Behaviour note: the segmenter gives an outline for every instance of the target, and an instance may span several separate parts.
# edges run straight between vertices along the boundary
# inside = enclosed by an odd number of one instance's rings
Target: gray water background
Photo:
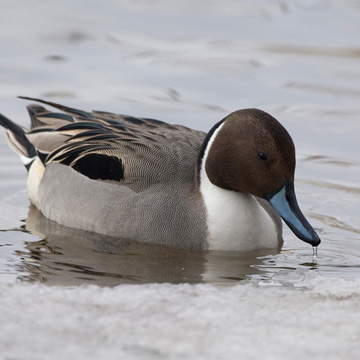
[[[316,272],[323,276],[333,276],[343,279],[357,278],[360,273],[360,169],[359,150],[360,128],[360,4],[356,1],[232,1],[228,0],[216,1],[42,1],[1,1],[0,28],[0,112],[26,127],[29,123],[25,100],[15,99],[19,95],[38,97],[85,110],[102,110],[125,114],[150,117],[207,131],[218,121],[232,111],[243,108],[258,107],[272,114],[288,129],[297,147],[296,189],[300,206],[322,238],[317,260],[313,259],[312,248],[299,240],[286,228],[284,233],[285,243],[280,253],[254,253],[192,252],[119,242],[61,227],[40,217],[29,205],[26,189],[26,172],[18,158],[9,148],[1,130],[0,143],[0,282],[32,281],[66,285],[95,284],[112,286],[124,283],[180,282],[226,284],[235,284],[242,280],[291,282],[294,271]],[[34,220],[41,224],[34,228]]]

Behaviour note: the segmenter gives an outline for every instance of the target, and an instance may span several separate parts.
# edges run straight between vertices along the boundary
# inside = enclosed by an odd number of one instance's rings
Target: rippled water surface
[[[280,252],[231,253],[223,252],[191,252],[105,238],[99,235],[68,229],[46,219],[30,205],[26,190],[26,172],[18,158],[7,146],[3,133],[0,129],[0,284],[44,283],[50,285],[73,285],[92,284],[111,287],[123,284],[181,283],[223,285],[252,284],[256,286],[292,288],[296,286],[307,288],[314,278],[332,279],[331,292],[336,296],[338,282],[352,281],[357,292],[360,273],[360,163],[359,156],[360,122],[360,4],[351,0],[233,1],[229,0],[193,1],[60,1],[3,1],[1,7],[0,112],[26,127],[29,123],[25,100],[15,99],[19,95],[38,97],[86,110],[101,110],[160,119],[206,131],[230,112],[240,108],[258,107],[272,114],[287,128],[294,140],[297,152],[296,189],[300,206],[323,240],[315,260],[311,246],[300,241],[286,228],[284,232],[285,243]],[[356,355],[359,348],[349,346],[348,359]],[[360,329],[353,327],[353,333],[360,337]]]

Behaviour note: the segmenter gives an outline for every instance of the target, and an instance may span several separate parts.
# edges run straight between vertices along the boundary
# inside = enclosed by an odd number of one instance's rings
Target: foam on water
[[[284,286],[279,275],[271,285],[254,282],[221,289],[211,285],[172,285],[168,284],[134,285],[122,285],[111,289],[94,286],[64,287],[49,287],[38,284],[0,285],[1,330],[0,345],[2,358],[53,359],[67,358],[86,359],[166,359],[250,359],[254,358],[279,359],[290,358],[296,360],[310,357],[318,359],[356,359],[360,354],[359,341],[360,305],[360,279],[345,280],[324,278],[314,272],[301,273],[296,272],[290,284],[288,275]]]

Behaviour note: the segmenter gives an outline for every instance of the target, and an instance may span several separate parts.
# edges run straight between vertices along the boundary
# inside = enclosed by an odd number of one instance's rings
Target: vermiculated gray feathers
[[[140,191],[154,183],[189,182],[194,180],[197,159],[205,134],[180,125],[172,125],[156,120],[126,116],[100,112],[86,113],[82,111],[80,115],[52,113],[39,106],[34,107],[30,106],[32,113],[32,124],[39,125],[32,128],[27,134],[30,141],[43,153],[48,153],[44,165],[54,162],[70,166],[91,178],[95,176],[90,168],[82,170],[84,166],[75,166],[80,162],[97,159],[97,166],[102,166],[101,155],[105,166],[115,163],[121,164],[123,175],[119,181],[119,174],[115,174],[113,178],[105,179],[99,176],[99,180],[113,180],[118,181],[136,191]],[[109,157],[108,162],[104,157]]]

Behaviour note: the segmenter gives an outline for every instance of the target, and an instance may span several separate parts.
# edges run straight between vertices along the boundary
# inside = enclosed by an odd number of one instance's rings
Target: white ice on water
[[[0,338],[1,360],[10,359],[144,359],[293,359],[360,359],[360,279],[349,280],[322,277],[314,271],[303,272],[295,271],[290,278],[286,271],[277,275],[271,281],[241,284],[231,287],[219,287],[203,284],[197,285],[181,284],[121,285],[114,288],[103,288],[95,286],[65,287],[51,287],[40,284],[0,284]]]

